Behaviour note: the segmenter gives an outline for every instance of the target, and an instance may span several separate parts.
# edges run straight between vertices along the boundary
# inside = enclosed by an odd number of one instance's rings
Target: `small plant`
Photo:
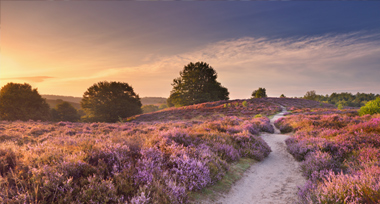
[[[259,118],[264,117],[260,114],[257,114],[253,117],[255,118]]]
[[[337,107],[339,110],[343,110],[344,108],[342,104],[338,104]]]
[[[247,107],[248,105],[247,101],[243,101],[242,103],[243,107]]]

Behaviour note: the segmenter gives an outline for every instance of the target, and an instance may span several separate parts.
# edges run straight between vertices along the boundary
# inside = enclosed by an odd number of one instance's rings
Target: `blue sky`
[[[27,1],[13,2],[1,2],[1,36],[0,87],[11,81],[21,83],[26,82],[37,88],[41,94],[49,94],[81,96],[88,87],[101,80],[128,82],[140,96],[169,96],[172,80],[178,76],[184,65],[190,62],[204,61],[210,64],[218,73],[218,81],[230,90],[230,98],[249,98],[253,90],[259,87],[265,87],[269,96],[303,96],[308,90],[315,90],[319,94],[330,94],[334,92],[367,92],[380,93],[380,16],[380,2],[310,2],[306,1],[288,2],[156,2],[96,1],[66,2]]]

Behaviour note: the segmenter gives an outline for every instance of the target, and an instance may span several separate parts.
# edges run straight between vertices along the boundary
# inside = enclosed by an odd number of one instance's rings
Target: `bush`
[[[380,113],[380,97],[376,98],[375,100],[367,102],[366,105],[360,108],[359,113],[361,116],[364,115],[368,114],[372,115],[378,113]]]
[[[275,127],[279,129],[281,133],[285,134],[288,133],[292,132],[293,131],[293,127],[289,124],[285,122],[285,118],[280,118],[274,122]]]

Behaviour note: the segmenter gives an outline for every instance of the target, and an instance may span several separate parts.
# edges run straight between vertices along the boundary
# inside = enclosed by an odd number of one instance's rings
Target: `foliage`
[[[280,98],[286,98],[286,97],[283,93],[282,95],[281,93]]]
[[[50,115],[49,111],[49,107],[45,100],[40,95],[36,89],[32,89],[31,85],[26,83],[22,84],[14,83],[9,83],[1,88],[0,93],[0,119],[5,120],[12,120],[10,121],[19,120],[24,120],[22,121],[31,120],[45,120],[49,119]]]
[[[157,106],[153,105],[143,105],[142,108],[142,112],[145,113],[154,112],[159,110],[159,108]]]
[[[303,98],[309,100],[316,100],[317,98],[317,96],[315,90],[311,90],[313,91],[307,91],[307,92],[304,96]]]
[[[253,91],[252,96],[252,98],[265,98],[267,97],[266,90],[265,88],[260,88],[262,87],[258,88],[257,90]]]
[[[316,94],[314,100],[321,102],[332,104],[336,105],[337,107],[340,103],[343,106],[355,107],[359,107],[364,106],[368,101],[375,100],[377,96],[378,97],[380,96],[379,94],[375,94],[371,93],[367,94],[368,93],[359,93],[359,92],[355,94],[345,92],[339,93],[335,93],[335,92],[330,95],[320,95]]]
[[[168,108],[167,104],[163,104],[159,105],[158,109],[160,110]]]
[[[64,121],[75,122],[79,120],[80,119],[80,115],[79,115],[77,110],[70,104],[72,103],[66,102],[65,101],[56,105],[56,108],[52,109],[51,113],[53,121]]]
[[[380,97],[376,98],[375,100],[367,102],[365,105],[366,106],[361,107],[359,111],[359,114],[362,115],[368,114],[372,115],[378,113],[380,113]]]
[[[283,121],[285,121],[284,118],[281,118],[277,119],[274,123],[275,127],[279,129],[281,133],[289,133],[293,131],[293,130],[292,126],[285,122]]]
[[[109,82],[105,81],[103,82],[99,82],[88,88],[88,89],[84,94],[81,103],[82,108],[87,113],[86,120],[92,121],[115,122],[119,120],[119,117],[124,118],[141,113],[142,112],[141,108],[142,104],[141,104],[139,96],[133,91],[133,88],[126,83],[118,82]]]
[[[166,100],[168,99],[161,97],[142,97],[141,100],[142,105],[148,105],[161,104],[166,103]]]
[[[59,104],[65,101],[61,99],[46,99],[46,101],[50,108],[54,108]],[[67,101],[69,103],[76,109],[78,110],[81,109],[80,103],[78,101],[78,103]]]
[[[172,87],[173,85],[173,89],[168,100],[168,105],[170,108],[173,104],[177,107],[191,105],[211,101],[228,100],[229,91],[224,87],[217,81],[216,82],[217,74],[213,68],[208,64],[204,62],[196,62],[195,64],[191,62],[187,65],[184,68],[180,73],[180,77],[173,80]]]
[[[242,103],[243,107],[247,107],[248,105],[247,101],[243,101]]]

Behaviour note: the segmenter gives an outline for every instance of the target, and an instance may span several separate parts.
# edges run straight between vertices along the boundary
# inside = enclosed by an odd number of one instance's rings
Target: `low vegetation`
[[[369,115],[359,116],[357,111],[347,110],[339,111],[328,110],[328,112],[324,109],[304,110],[300,109],[298,112],[286,118],[276,121],[277,125],[289,131],[294,131],[294,135],[290,138],[286,140],[288,150],[297,160],[301,162],[301,168],[304,176],[308,178],[308,182],[299,190],[299,195],[303,203],[377,203],[380,199],[380,131],[380,115]]]
[[[376,99],[376,97],[380,97],[380,95],[379,94],[367,93],[359,93],[359,92],[355,94],[345,92],[339,93],[335,93],[335,92],[329,95],[318,95],[313,89],[312,91],[308,91],[304,96],[303,98],[305,99],[318,101],[320,102],[332,104],[336,106],[336,107],[341,106],[342,108],[345,107],[359,107],[363,106],[369,101]]]
[[[278,111],[279,107],[268,101],[247,101],[247,112],[250,107],[261,107],[262,116],[249,115],[233,116],[242,110],[236,111],[226,111],[227,116],[218,115],[207,118],[185,120],[142,121],[143,114],[133,122],[123,123],[98,123],[44,122],[0,121],[0,203],[6,203],[116,203],[181,203],[188,202],[189,193],[216,184],[229,170],[231,164],[243,158],[261,161],[271,152],[270,148],[259,136],[259,132],[274,132],[273,128],[270,124],[269,119],[262,115]],[[213,103],[197,104],[198,111],[206,113]],[[245,107],[240,103],[225,109],[235,109]],[[172,107],[171,111],[181,115],[184,108],[179,108],[175,111]]]

